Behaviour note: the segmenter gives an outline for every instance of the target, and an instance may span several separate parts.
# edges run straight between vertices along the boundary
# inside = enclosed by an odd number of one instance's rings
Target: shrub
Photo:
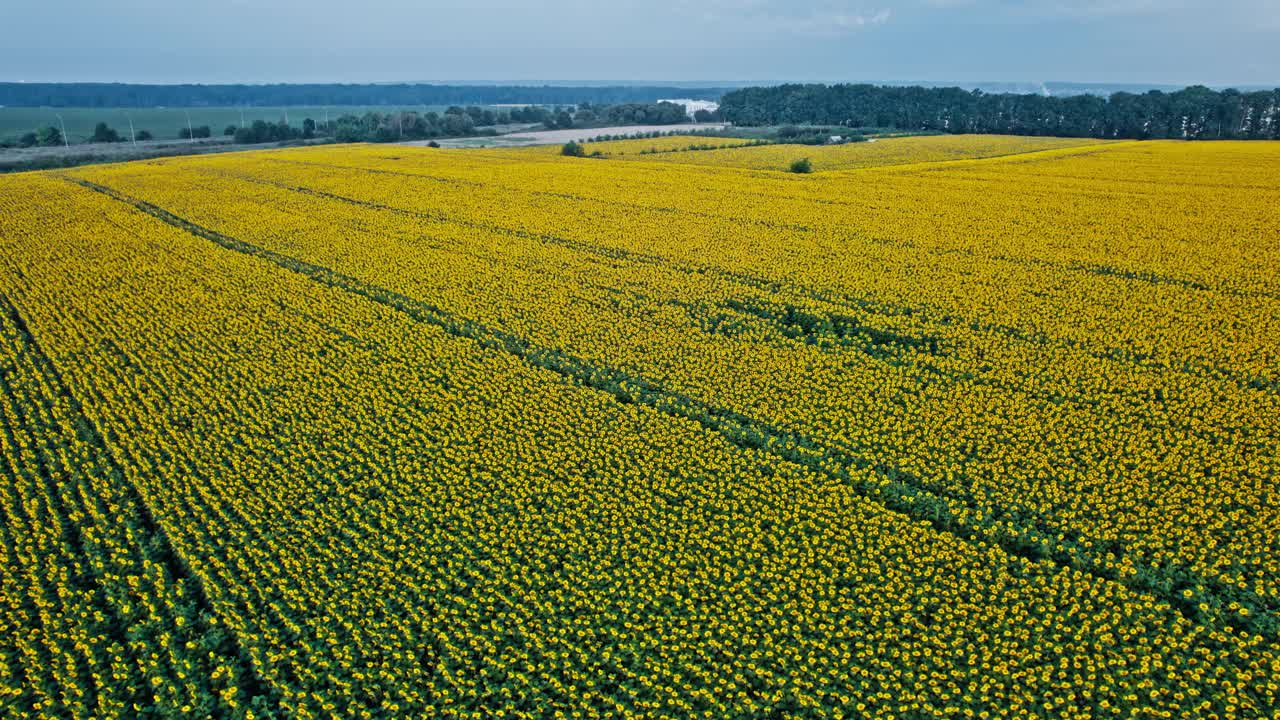
[[[585,157],[586,154],[585,149],[582,145],[574,141],[569,141],[562,146],[561,154],[565,156],[576,157]]]
[[[41,146],[50,147],[65,144],[63,136],[59,129],[51,126],[47,126],[38,130],[36,133],[37,144]]]
[[[92,135],[90,141],[96,143],[110,143],[119,142],[121,139],[118,132],[114,129],[109,127],[105,122],[98,122]]]
[[[806,174],[814,172],[812,166],[810,159],[806,157],[793,161],[790,166],[790,172],[800,174]]]

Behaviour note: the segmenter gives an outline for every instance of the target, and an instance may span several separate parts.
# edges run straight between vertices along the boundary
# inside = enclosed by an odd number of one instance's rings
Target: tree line
[[[475,106],[451,106],[442,113],[397,110],[390,112],[370,111],[361,115],[345,114],[334,120],[318,122],[308,116],[299,128],[284,121],[272,122],[259,119],[246,126],[227,125],[222,133],[238,144],[256,144],[332,137],[338,142],[388,142],[453,137],[492,136],[498,134],[498,125],[539,125],[548,129],[571,129],[623,124],[672,125],[689,120],[683,105],[663,102],[597,105],[589,103],[563,107],[528,106],[497,110]],[[63,145],[65,141],[59,128],[50,126],[24,134],[14,143],[6,141],[0,147],[10,144],[22,147]],[[153,139],[152,132],[141,130],[131,137],[100,121],[87,142],[108,143]],[[178,128],[178,138],[187,140],[211,138],[214,130],[208,125],[189,125]]]
[[[772,87],[753,87],[730,91],[722,97],[719,112],[724,119],[738,125],[824,124],[921,131],[1144,139],[1169,138],[1198,139],[1280,139],[1280,89],[1247,92],[1231,89],[1217,91],[1200,85],[1173,92],[1151,91],[1143,93],[1116,92],[1108,97],[1085,95],[1059,97],[1030,94],[991,94],[954,88],[894,87],[859,84],[791,84]]]
[[[716,101],[724,92],[724,88],[684,88],[657,86],[610,86],[594,87],[550,86],[395,84],[152,85],[101,83],[9,83],[0,83],[0,105],[30,107],[157,107],[352,105],[374,106],[383,105],[491,105],[514,104],[552,105],[649,103],[661,98],[677,97]]]
[[[332,125],[333,135],[338,142],[391,142],[403,139],[413,140],[452,137],[498,135],[496,126],[515,124],[535,124],[550,129],[568,129],[598,127],[602,125],[635,124],[671,125],[689,120],[683,105],[664,103],[628,103],[616,105],[596,105],[588,103],[565,107],[530,106],[497,111],[476,106],[447,108],[444,113],[404,111],[388,112],[368,112],[361,116],[349,115],[338,118]]]
[[[497,134],[495,126],[515,124],[541,124],[550,128],[559,127],[564,110],[534,106],[521,107],[497,111],[476,106],[451,106],[443,112],[389,111],[371,111],[361,114],[346,114],[323,123],[306,117],[300,129],[283,122],[273,123],[259,120],[244,128],[228,127],[226,134],[233,135],[236,143],[263,143],[332,136],[337,142],[385,142]]]

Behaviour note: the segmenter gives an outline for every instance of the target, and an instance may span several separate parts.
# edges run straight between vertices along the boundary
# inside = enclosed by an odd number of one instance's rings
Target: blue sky
[[[219,82],[645,80],[854,81],[1060,81],[1280,85],[1280,0],[1057,0],[650,0],[642,3],[577,0],[440,2],[431,0],[230,0],[196,3],[169,0],[66,1],[61,3],[15,3],[5,11],[8,28],[0,52],[0,81]]]

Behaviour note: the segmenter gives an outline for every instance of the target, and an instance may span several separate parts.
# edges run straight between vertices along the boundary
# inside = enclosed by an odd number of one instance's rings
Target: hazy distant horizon
[[[956,80],[924,80],[918,79],[888,80],[876,78],[843,78],[750,80],[682,80],[652,79],[627,80],[523,79],[369,80],[311,80],[307,81],[245,80],[230,82],[199,81],[147,82],[88,80],[76,79],[31,81],[0,78],[0,83],[35,84],[107,84],[173,86],[189,85],[204,86],[231,85],[261,86],[284,85],[424,85],[490,87],[496,86],[517,87],[649,87],[697,90],[792,84],[868,84],[872,85],[979,88],[998,88],[1002,91],[1031,92],[1044,88],[1056,91],[1086,91],[1094,89],[1144,91],[1149,89],[1173,91],[1192,85],[1203,85],[1215,89],[1235,88],[1243,91],[1278,88],[1280,83],[1202,83],[1093,82],[1074,80]]]
[[[533,83],[549,78],[578,78],[577,82],[702,82],[709,77],[736,84],[774,84],[785,81],[965,82],[974,83],[1059,81],[1095,84],[1273,86],[1280,83],[1280,0],[692,0],[599,3],[577,0],[524,4],[500,1],[367,0],[354,9],[324,0],[233,0],[229,3],[194,5],[153,0],[130,0],[109,4],[69,0],[54,11],[39,4],[17,4],[5,13],[10,30],[0,51],[0,70],[5,80],[33,82],[226,83],[407,82],[446,77],[456,83]]]

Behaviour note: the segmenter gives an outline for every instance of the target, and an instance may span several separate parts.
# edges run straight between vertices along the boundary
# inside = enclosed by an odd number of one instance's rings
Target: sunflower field
[[[588,154],[598,152],[607,157],[637,161],[662,162],[755,170],[786,170],[793,161],[808,157],[818,172],[957,160],[981,159],[1101,145],[1116,142],[1086,138],[1030,137],[991,135],[923,135],[902,137],[872,138],[866,141],[824,146],[796,144],[770,144],[730,138],[671,136],[651,140],[641,139],[588,143],[583,147]],[[705,151],[687,152],[691,148]]]
[[[681,151],[688,138],[608,144],[601,158],[570,158],[544,148],[450,150],[361,144],[166,159],[0,177],[0,718],[1272,718],[1280,709],[1280,144],[1123,142],[963,137],[899,138],[834,147],[753,146]],[[786,151],[812,157],[815,174],[786,174]]]

